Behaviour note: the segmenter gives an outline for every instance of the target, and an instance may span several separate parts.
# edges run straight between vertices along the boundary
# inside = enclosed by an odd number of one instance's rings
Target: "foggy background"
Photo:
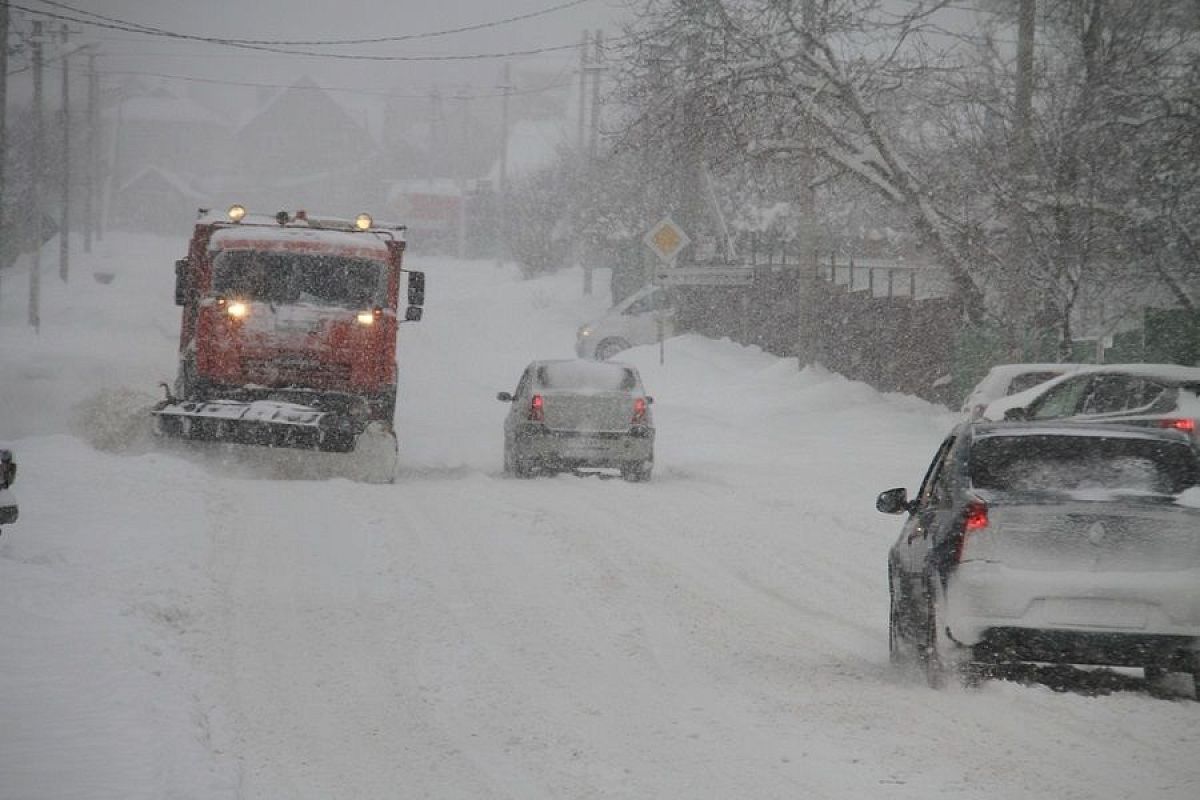
[[[1200,166],[1200,16],[1194,3],[1121,0],[859,0],[689,3],[670,0],[518,0],[501,3],[360,2],[332,4],[23,0],[8,5],[1,270],[58,238],[61,262],[70,258],[63,228],[85,252],[110,229],[185,238],[198,208],[300,209],[347,218],[362,210],[408,226],[410,253],[511,261],[528,277],[581,265],[584,294],[607,290],[615,303],[654,279],[661,265],[642,238],[660,220],[672,218],[690,238],[677,264],[753,266],[753,280],[738,287],[685,286],[680,329],[732,338],[873,384],[955,405],[993,363],[1029,361],[1163,361],[1200,364]]]

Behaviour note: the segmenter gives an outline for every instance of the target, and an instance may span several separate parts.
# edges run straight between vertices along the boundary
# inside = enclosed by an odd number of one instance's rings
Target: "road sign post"
[[[668,216],[649,229],[643,237],[643,242],[658,258],[662,266],[668,269],[673,268],[678,255],[691,241],[687,234]],[[664,322],[660,309],[656,319],[660,356],[660,364],[665,363],[665,351]],[[662,272],[661,268],[655,271],[654,283],[658,283],[658,277]]]

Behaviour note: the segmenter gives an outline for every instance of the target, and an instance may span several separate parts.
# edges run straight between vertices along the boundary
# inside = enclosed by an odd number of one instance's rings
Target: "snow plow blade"
[[[308,449],[329,452],[349,452],[354,450],[357,438],[365,429],[366,423],[335,412],[318,410],[308,406],[271,400],[238,401],[221,399],[198,401],[184,401],[169,399],[157,405],[152,412],[157,418],[160,431],[165,435],[198,440],[230,442],[260,446]]]

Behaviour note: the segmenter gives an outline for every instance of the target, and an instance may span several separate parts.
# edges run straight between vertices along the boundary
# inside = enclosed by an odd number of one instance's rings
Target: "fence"
[[[806,363],[817,362],[853,380],[862,380],[881,390],[911,393],[934,401],[953,402],[945,380],[952,370],[962,315],[956,303],[948,297],[943,272],[935,266],[890,260],[827,256],[801,268],[800,251],[783,246],[767,247],[752,239],[744,249],[746,265],[753,267],[754,281],[747,287],[680,287],[680,328],[718,337],[722,336]]]

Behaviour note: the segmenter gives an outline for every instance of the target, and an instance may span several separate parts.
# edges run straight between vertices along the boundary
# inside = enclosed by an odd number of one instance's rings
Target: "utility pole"
[[[508,184],[509,110],[509,99],[511,91],[511,63],[505,63],[503,71],[503,83],[500,153],[497,200],[497,229],[501,252],[499,263],[508,255],[507,214]]]
[[[9,8],[7,2],[0,2],[0,281],[2,281],[6,247],[11,247],[12,239],[8,236],[4,208],[5,186],[5,164],[7,152],[6,127],[6,94],[8,69],[7,64],[7,47],[9,16]]]
[[[62,67],[62,143],[60,155],[61,165],[61,201],[59,235],[60,242],[59,261],[59,277],[65,283],[69,281],[70,211],[70,90],[69,53],[66,49],[69,34],[67,24],[61,25]]]
[[[96,53],[89,45],[88,54],[88,92],[86,113],[87,117],[86,163],[84,173],[85,186],[84,195],[83,228],[84,239],[83,246],[85,253],[91,253],[93,232],[95,220],[95,195],[97,183],[98,155],[98,133],[97,106],[98,82],[95,66]]]
[[[583,61],[581,68],[580,132],[582,136],[585,96],[585,80],[590,74],[592,83],[591,87],[590,130],[587,153],[589,176],[594,175],[598,156],[599,123],[601,76],[603,70],[602,35],[601,30],[595,30],[592,38],[593,56],[589,64],[587,57],[587,39],[585,34]],[[589,253],[583,264],[583,295],[591,295],[593,291],[593,259]]]
[[[1032,119],[1032,105],[1036,0],[1020,0],[1018,26],[1016,108],[1016,157],[1018,174],[1022,179],[1029,174],[1033,164]]]
[[[459,120],[457,138],[458,146],[456,154],[452,154],[453,162],[453,172],[460,195],[460,199],[457,228],[457,252],[460,259],[467,256],[468,206],[467,202],[468,160],[470,150],[468,146],[470,126],[470,86],[464,85],[459,88],[455,98],[459,103]],[[451,138],[448,134],[447,139]]]
[[[817,231],[815,182],[815,153],[809,147],[801,155],[796,192],[796,201],[801,221],[800,247],[797,256],[797,318],[799,322],[797,334],[796,352],[799,368],[802,369],[817,359],[819,355],[806,333],[813,328],[805,322],[816,314],[815,300],[817,296],[818,264],[819,258],[815,240]],[[803,0],[802,11],[802,24],[811,37],[816,37],[816,15],[815,0]],[[805,134],[811,131],[810,126],[805,126]]]
[[[594,163],[598,154],[598,146],[601,72],[603,71],[602,34],[601,30],[595,30],[594,35],[594,61],[590,68],[592,72],[592,84],[591,115],[589,154],[590,160]]]
[[[584,151],[585,147],[586,92],[588,63],[589,33],[585,30],[583,34],[580,53],[580,73],[578,123],[577,138],[578,150],[581,155]]]
[[[33,243],[33,254],[29,282],[29,297],[28,322],[35,332],[40,332],[40,280],[42,233],[41,187],[43,164],[42,148],[44,140],[42,94],[43,63],[42,50],[42,22],[34,20],[32,42],[34,135],[31,192],[31,204]]]
[[[442,148],[441,122],[442,110],[442,99],[439,90],[435,87],[429,91],[430,108],[429,139],[427,158],[427,177],[431,186],[440,169]]]

